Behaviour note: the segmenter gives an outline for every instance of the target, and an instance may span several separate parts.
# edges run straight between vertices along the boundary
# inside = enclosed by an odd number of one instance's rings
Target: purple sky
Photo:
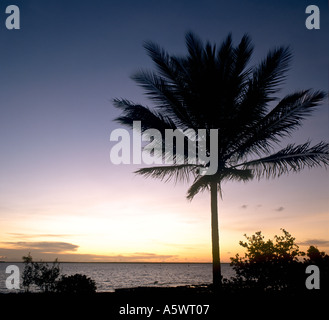
[[[142,46],[144,40],[153,40],[174,54],[185,54],[184,34],[191,29],[203,39],[220,43],[230,31],[236,44],[246,32],[251,35],[255,48],[252,64],[257,63],[272,47],[290,44],[294,57],[285,86],[280,93],[280,97],[295,90],[311,88],[328,91],[328,3],[324,1],[209,1],[138,1],[16,0],[1,1],[0,32],[0,89],[0,256],[4,259],[20,259],[22,254],[32,251],[41,258],[50,254],[69,259],[93,260],[194,261],[210,261],[210,219],[209,196],[205,192],[190,203],[185,200],[187,185],[172,185],[137,177],[132,173],[137,167],[111,164],[109,154],[112,145],[109,140],[111,130],[120,126],[112,121],[118,114],[110,102],[114,97],[125,98],[152,106],[129,76],[140,68],[152,68],[151,63]],[[220,205],[220,215],[222,254],[226,261],[239,250],[238,243],[243,234],[261,230],[270,237],[279,233],[282,226],[292,233],[302,245],[314,244],[329,252],[329,239],[328,172],[324,169],[317,169],[297,175],[292,174],[281,179],[244,184],[230,183],[224,186],[224,201]],[[329,113],[327,104],[322,106],[288,142],[304,143],[309,137],[315,143],[329,138]],[[19,5],[21,16],[21,29],[8,31],[5,27],[5,7],[11,4]],[[320,7],[321,21],[320,30],[307,30],[305,26],[305,9],[311,3]]]

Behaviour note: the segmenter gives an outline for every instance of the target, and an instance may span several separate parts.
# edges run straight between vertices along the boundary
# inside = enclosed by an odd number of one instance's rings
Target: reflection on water
[[[77,273],[85,274],[87,276],[96,281],[97,289],[98,292],[108,292],[120,288],[125,288],[141,286],[175,286],[196,284],[204,284],[212,282],[212,264],[189,264],[141,263],[60,263],[61,274],[71,275]],[[9,274],[4,273],[9,263],[0,263],[0,292],[9,292],[5,285],[5,281]],[[234,275],[234,271],[229,264],[222,264],[222,273],[224,278],[229,278]],[[24,267],[24,263],[10,263],[17,265],[20,269],[22,274]]]

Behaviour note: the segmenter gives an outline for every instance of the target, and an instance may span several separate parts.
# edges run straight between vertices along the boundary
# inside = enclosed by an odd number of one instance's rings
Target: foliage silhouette
[[[92,294],[96,292],[96,286],[95,281],[85,275],[79,274],[73,274],[75,275],[65,276],[67,275],[62,276],[56,284],[56,292],[63,294],[78,294],[83,295],[88,294]]]
[[[24,268],[22,275],[23,285],[25,292],[29,292],[31,287],[32,286],[39,288],[43,293],[56,292],[62,294],[90,294],[95,293],[97,288],[94,280],[82,274],[75,274],[70,276],[62,275],[60,278],[60,266],[57,258],[50,267],[46,262],[34,262],[30,252],[27,256],[23,256]]]
[[[299,283],[301,287],[305,285],[303,281],[305,270],[297,258],[305,256],[304,252],[300,251],[298,246],[295,242],[295,240],[286,230],[282,229],[283,235],[279,236],[275,235],[274,240],[269,240],[265,241],[260,231],[249,237],[245,235],[247,242],[240,241],[240,245],[247,250],[244,257],[240,257],[237,253],[235,258],[231,258],[231,263],[237,275],[237,279],[249,286],[256,286],[265,290],[269,289],[276,290],[281,290],[292,286]]]
[[[309,262],[316,264],[320,264],[323,262],[328,260],[329,258],[329,256],[324,253],[326,252],[320,252],[318,248],[312,245],[311,245],[307,251],[307,255],[309,258]]]
[[[240,241],[240,245],[246,249],[245,255],[241,258],[238,253],[234,258],[231,258],[231,264],[236,272],[236,276],[231,281],[227,281],[227,285],[236,286],[238,285],[240,289],[257,289],[261,291],[288,292],[296,293],[305,290],[305,270],[308,265],[315,265],[319,267],[321,271],[321,282],[324,286],[323,290],[328,290],[328,285],[326,285],[328,277],[329,256],[324,253],[319,251],[316,247],[310,246],[306,253],[308,258],[300,259],[305,256],[305,253],[299,250],[299,246],[295,243],[295,238],[285,230],[281,229],[284,235],[280,236],[275,235],[273,240],[266,240],[260,231],[249,237],[245,235],[247,242]]]
[[[28,293],[31,285],[37,286],[41,291],[46,292],[50,292],[55,291],[56,285],[56,281],[60,274],[60,270],[59,263],[56,259],[51,266],[44,262],[34,262],[32,257],[29,252],[28,256],[23,256],[23,261],[25,265],[22,276],[23,282],[23,286]]]
[[[321,290],[327,292],[328,298],[329,296],[329,255],[325,254],[325,252],[320,252],[319,249],[314,246],[310,246],[307,252],[308,259],[305,259],[305,264],[318,266],[320,270],[320,286]]]
[[[114,106],[122,110],[122,115],[115,119],[122,124],[133,128],[133,121],[141,120],[141,132],[155,128],[164,136],[166,130],[206,129],[206,141],[210,141],[210,129],[218,129],[218,169],[214,175],[203,175],[202,170],[210,164],[188,164],[186,150],[180,155],[178,148],[174,149],[174,164],[142,168],[137,171],[138,174],[167,181],[172,180],[188,181],[191,176],[194,180],[187,193],[187,199],[192,200],[195,195],[204,190],[210,190],[211,202],[212,251],[213,263],[213,280],[215,288],[219,288],[221,284],[218,220],[218,193],[221,194],[222,183],[229,180],[248,181],[254,178],[273,178],[291,172],[298,172],[305,167],[310,168],[329,164],[329,143],[321,142],[313,146],[309,142],[299,145],[291,144],[283,148],[279,145],[280,141],[302,125],[303,120],[312,114],[326,97],[325,92],[308,89],[294,92],[278,100],[276,95],[284,81],[292,56],[288,47],[278,47],[269,51],[266,57],[257,65],[252,67],[247,66],[254,50],[249,35],[244,35],[238,45],[234,47],[230,33],[219,47],[208,42],[204,44],[194,33],[186,33],[187,56],[170,55],[154,42],[145,42],[144,47],[155,64],[155,71],[141,70],[132,77],[144,90],[154,105],[152,109],[125,99],[114,99]],[[205,153],[210,154],[209,147]],[[183,163],[176,161],[184,159]]]

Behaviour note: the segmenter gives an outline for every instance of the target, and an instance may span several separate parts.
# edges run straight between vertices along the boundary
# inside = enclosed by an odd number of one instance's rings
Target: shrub
[[[85,275],[79,274],[76,274],[68,276],[65,275],[61,277],[56,286],[56,291],[60,293],[71,294],[91,294],[96,292],[96,286],[95,281]]]
[[[319,267],[320,271],[320,287],[321,291],[326,291],[328,295],[329,293],[329,255],[325,254],[325,252],[320,252],[318,248],[314,246],[310,246],[307,252],[308,259],[305,259],[304,264],[307,265],[315,265]]]
[[[46,292],[54,291],[56,286],[56,281],[59,276],[60,272],[59,261],[58,263],[57,258],[50,267],[46,262],[34,262],[32,257],[29,252],[28,256],[23,256],[23,261],[25,265],[22,276],[23,284],[26,292],[30,291],[30,286],[33,285],[37,286],[41,291]]]
[[[95,281],[84,275],[76,274],[70,276],[62,275],[59,279],[60,271],[59,263],[56,259],[51,266],[43,262],[34,262],[30,253],[22,258],[25,265],[22,276],[23,284],[25,292],[29,292],[31,286],[35,286],[45,293],[50,292],[55,292],[69,294],[88,294],[95,293],[96,289]]]
[[[235,280],[240,283],[244,283],[248,287],[258,287],[266,290],[271,289],[277,290],[290,289],[304,286],[303,280],[305,273],[305,268],[298,258],[306,254],[300,250],[293,237],[285,230],[282,229],[283,235],[274,237],[274,241],[270,240],[265,241],[261,232],[257,232],[250,237],[246,236],[247,242],[240,241],[240,245],[248,250],[243,258],[236,254],[235,258],[231,258],[231,264],[236,272],[237,276]]]

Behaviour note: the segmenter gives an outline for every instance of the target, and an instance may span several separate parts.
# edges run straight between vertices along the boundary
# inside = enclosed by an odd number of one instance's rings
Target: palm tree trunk
[[[217,183],[213,181],[210,186],[211,200],[211,218],[212,240],[212,247],[213,269],[213,284],[216,292],[221,286],[221,269],[220,260],[219,239],[218,216],[218,196]]]

